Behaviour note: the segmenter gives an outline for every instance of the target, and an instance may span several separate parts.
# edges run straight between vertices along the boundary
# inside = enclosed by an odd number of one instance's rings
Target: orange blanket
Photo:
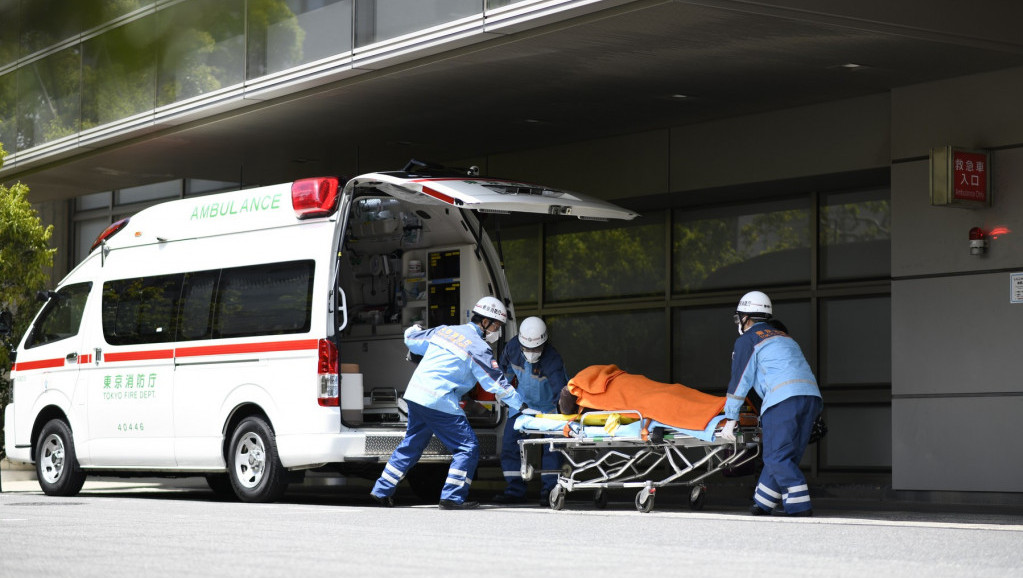
[[[656,382],[640,375],[628,374],[614,365],[593,365],[577,373],[567,384],[570,393],[576,395],[579,406],[599,410],[637,410],[644,416],[678,428],[698,430],[704,429],[712,418],[723,411],[725,398],[706,394],[682,385]]]

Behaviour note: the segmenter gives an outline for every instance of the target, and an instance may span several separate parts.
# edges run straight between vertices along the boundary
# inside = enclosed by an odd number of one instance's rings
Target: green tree
[[[35,210],[27,200],[28,188],[20,182],[10,187],[0,186],[0,308],[10,309],[14,319],[14,332],[12,338],[16,339],[24,332],[37,308],[35,298],[36,292],[46,287],[49,278],[47,269],[53,266],[53,256],[56,250],[48,247],[52,232],[52,225],[44,227]],[[6,376],[11,364],[10,353],[7,347],[0,347],[0,456],[3,452],[3,409],[10,400],[10,383]],[[7,153],[0,143],[0,168]]]

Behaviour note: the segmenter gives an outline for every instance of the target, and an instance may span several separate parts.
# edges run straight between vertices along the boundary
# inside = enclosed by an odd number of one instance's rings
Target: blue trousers
[[[518,441],[524,437],[522,433],[514,429],[514,419],[509,417],[506,422],[503,437],[501,457],[501,463],[504,477],[507,483],[504,493],[510,496],[521,497],[526,496],[527,486],[520,473],[521,459]],[[555,470],[560,468],[562,462],[560,453],[550,451],[546,445],[541,445],[541,469],[546,470]],[[542,493],[549,493],[557,483],[558,474],[541,474]]]
[[[477,438],[464,414],[451,414],[431,409],[408,401],[408,420],[406,434],[392,454],[370,493],[376,496],[385,497],[393,495],[399,482],[418,461],[434,435],[453,455],[446,480],[439,498],[462,504],[465,500],[479,460],[479,446]]]
[[[809,490],[799,465],[809,441],[813,423],[822,408],[822,399],[815,396],[793,396],[767,409],[761,417],[764,467],[754,494],[754,500],[759,507],[769,511],[781,505],[786,513],[797,513],[811,509]]]

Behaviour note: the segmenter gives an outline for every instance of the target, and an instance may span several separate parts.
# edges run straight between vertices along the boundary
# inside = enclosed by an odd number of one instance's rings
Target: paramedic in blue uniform
[[[726,423],[721,434],[725,439],[734,439],[734,429],[740,409],[752,388],[762,399],[761,416],[764,466],[754,493],[753,515],[769,514],[779,507],[789,516],[812,516],[812,511],[808,487],[799,465],[808,444],[813,424],[822,408],[822,398],[815,378],[798,344],[786,333],[770,323],[772,316],[772,303],[766,294],[754,290],[741,298],[734,317],[740,337],[736,340],[732,356],[732,367],[725,408]]]
[[[483,297],[474,306],[469,324],[454,326],[440,326],[424,330],[417,325],[405,330],[405,344],[411,352],[422,357],[403,395],[409,410],[405,437],[391,455],[381,475],[371,491],[371,496],[381,505],[392,506],[397,484],[418,461],[434,434],[452,454],[452,459],[440,497],[439,506],[443,509],[472,509],[478,507],[478,502],[466,500],[479,457],[479,442],[460,404],[461,397],[478,383],[503,403],[514,409],[510,413],[530,412],[517,392],[505,379],[491,349],[491,344],[497,342],[507,318],[506,308],[497,298]]]
[[[518,335],[511,339],[502,352],[500,365],[507,379],[512,382],[528,407],[543,413],[557,413],[557,404],[562,391],[568,380],[563,361],[556,349],[549,343],[546,324],[539,317],[528,317],[520,324]],[[503,437],[501,463],[507,486],[503,493],[496,495],[492,501],[496,503],[523,503],[526,499],[527,486],[520,474],[521,462],[518,441],[524,436],[514,428],[514,419],[509,418],[506,422]],[[550,451],[548,447],[542,445],[541,456],[541,469],[546,470],[558,470],[561,466],[560,453]],[[542,474],[540,504],[546,507],[549,494],[557,482],[557,474]]]

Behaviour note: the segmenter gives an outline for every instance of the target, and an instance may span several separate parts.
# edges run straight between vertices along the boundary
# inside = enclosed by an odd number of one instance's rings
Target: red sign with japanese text
[[[952,200],[958,200],[987,202],[987,184],[988,174],[987,157],[986,153],[978,153],[953,150],[952,167],[952,185],[953,191]]]

